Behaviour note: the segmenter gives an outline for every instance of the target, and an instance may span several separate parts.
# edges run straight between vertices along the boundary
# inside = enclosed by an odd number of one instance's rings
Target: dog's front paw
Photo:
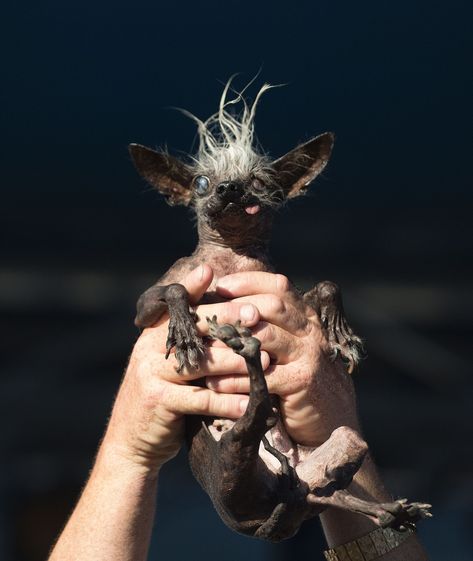
[[[366,353],[362,341],[353,331],[349,325],[342,312],[337,310],[329,321],[325,316],[322,319],[323,326],[327,325],[326,330],[332,353],[331,357],[333,361],[340,355],[348,367],[348,372],[351,373]]]
[[[199,359],[204,353],[204,345],[202,339],[197,332],[196,326],[192,316],[181,314],[173,314],[169,322],[169,328],[168,337],[166,343],[166,358],[168,358],[172,348],[175,348],[175,356],[178,364],[177,371],[179,373],[187,366],[194,370],[199,369]]]

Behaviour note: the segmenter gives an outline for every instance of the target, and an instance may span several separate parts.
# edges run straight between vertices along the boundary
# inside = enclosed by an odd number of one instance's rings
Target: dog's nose
[[[218,185],[216,189],[218,194],[223,198],[234,201],[238,200],[242,197],[243,193],[243,186],[241,183],[234,181],[225,181],[227,182],[222,182]]]

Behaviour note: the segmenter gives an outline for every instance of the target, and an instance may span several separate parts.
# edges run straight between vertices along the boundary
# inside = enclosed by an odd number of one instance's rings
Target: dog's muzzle
[[[242,183],[235,181],[227,181],[221,183],[217,186],[216,191],[218,195],[221,200],[227,203],[233,202],[236,203],[240,202],[244,194],[244,187]]]

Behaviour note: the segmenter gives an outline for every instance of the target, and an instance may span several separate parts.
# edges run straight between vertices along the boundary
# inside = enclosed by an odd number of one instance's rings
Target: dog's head
[[[200,142],[198,152],[186,163],[164,152],[157,151],[137,144],[131,144],[129,148],[134,164],[141,175],[164,195],[170,205],[180,204],[194,207],[197,216],[200,234],[223,245],[240,246],[265,242],[268,238],[274,212],[287,200],[301,195],[324,168],[330,157],[334,139],[333,133],[324,133],[298,146],[280,158],[273,161],[254,145],[254,119],[256,106],[262,94],[270,88],[267,84],[261,88],[253,104],[249,106],[240,93],[235,99],[227,100],[230,85],[229,80],[221,98],[219,111],[204,122],[189,114],[197,122]],[[235,115],[229,110],[239,102],[244,106],[240,115]]]

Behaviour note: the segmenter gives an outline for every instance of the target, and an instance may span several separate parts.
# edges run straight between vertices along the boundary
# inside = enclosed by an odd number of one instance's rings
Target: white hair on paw
[[[192,156],[193,162],[191,166],[196,175],[200,174],[213,176],[219,179],[226,179],[247,178],[254,175],[267,183],[271,183],[270,159],[256,147],[254,128],[254,120],[257,105],[262,95],[268,90],[276,86],[265,84],[261,87],[253,103],[249,104],[243,96],[250,83],[240,92],[235,92],[235,98],[228,99],[231,84],[234,77],[233,75],[225,85],[220,101],[219,110],[204,121],[183,109],[183,113],[195,121],[198,127],[199,147],[196,155]],[[239,113],[230,112],[228,108],[234,108],[238,105],[242,105]]]

